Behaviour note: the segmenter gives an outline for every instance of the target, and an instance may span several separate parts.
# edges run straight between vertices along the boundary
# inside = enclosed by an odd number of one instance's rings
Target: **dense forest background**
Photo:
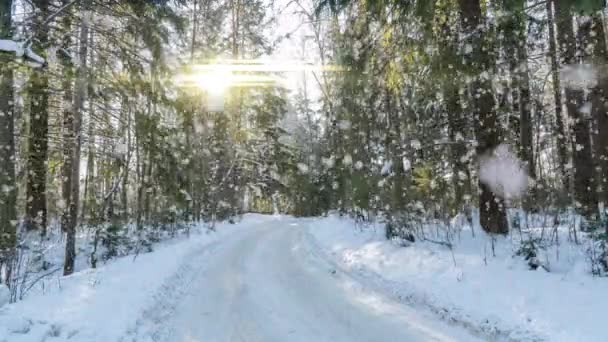
[[[77,234],[91,234],[94,247],[88,262],[95,268],[98,243],[112,250],[127,235],[135,237],[134,249],[196,221],[216,222],[248,212],[279,212],[302,216],[322,215],[333,210],[365,220],[381,215],[387,221],[387,234],[408,237],[415,233],[412,222],[448,222],[458,214],[493,234],[505,234],[527,220],[508,216],[509,210],[558,218],[565,213],[576,214],[583,223],[572,228],[594,233],[598,241],[606,238],[603,205],[608,197],[608,138],[605,3],[598,0],[436,0],[430,1],[380,0],[376,1],[148,0],[3,0],[0,5],[0,257],[3,282],[10,283],[22,249],[32,248],[32,237],[43,242],[55,228],[65,236],[64,275],[74,272]],[[237,63],[271,55],[279,42],[290,39],[302,47],[302,59],[313,58],[322,68],[304,69],[301,82],[293,89],[272,85],[227,88],[221,110],[209,108],[209,90],[179,82],[179,76],[220,58]],[[490,177],[499,181],[485,181],[479,167],[486,160],[499,160],[498,171],[524,170],[526,184],[511,192],[508,171]],[[301,20],[302,31],[275,36],[280,16],[288,14]]]

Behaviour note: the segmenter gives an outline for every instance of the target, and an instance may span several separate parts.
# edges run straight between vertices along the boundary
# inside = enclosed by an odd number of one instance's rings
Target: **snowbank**
[[[357,229],[353,221],[336,217],[310,220],[309,230],[313,243],[340,268],[352,274],[359,280],[400,300],[429,309],[449,321],[458,323],[489,337],[521,341],[608,341],[608,334],[600,321],[608,305],[608,279],[590,276],[583,245],[568,244],[561,236],[561,246],[546,250],[541,257],[542,261],[551,265],[551,274],[540,268],[532,272],[522,257],[513,257],[519,245],[512,236],[498,239],[495,243],[496,258],[492,256],[492,241],[487,235],[477,230],[474,238],[469,230],[463,230],[455,240],[453,250],[441,245],[419,241],[408,247],[385,240],[382,226],[377,224]]]
[[[183,278],[180,272],[188,272],[183,266],[195,257],[205,257],[205,251],[219,241],[245,225],[262,221],[264,218],[257,215],[246,215],[241,224],[232,225],[227,223],[218,225],[216,232],[209,232],[205,227],[200,226],[193,230],[189,239],[184,236],[155,247],[154,252],[121,258],[95,269],[87,269],[67,277],[55,276],[52,281],[47,281],[44,289],[37,289],[31,293],[23,301],[0,307],[0,341],[27,342],[48,340],[59,341],[119,341],[136,327],[137,321],[147,308],[154,307],[155,302],[168,294],[172,284]]]

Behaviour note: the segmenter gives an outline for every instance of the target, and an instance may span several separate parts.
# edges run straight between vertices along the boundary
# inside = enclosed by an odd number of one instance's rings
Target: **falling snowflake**
[[[403,157],[403,167],[404,171],[409,171],[411,168],[411,163],[409,159],[405,157]]]
[[[526,190],[528,186],[528,176],[523,164],[511,150],[509,146],[505,144],[501,144],[492,151],[484,156],[480,159],[479,174],[480,181],[487,185],[496,194],[504,198],[510,199],[520,197]]]
[[[309,172],[309,168],[306,164],[300,163],[298,163],[297,166],[298,170],[303,174],[307,174]]]
[[[410,143],[411,147],[416,150],[420,150],[422,146],[420,141],[416,139],[414,139],[410,141]]]
[[[598,70],[594,66],[590,64],[574,64],[563,66],[560,72],[561,77],[566,87],[574,89],[581,89],[590,88],[596,85],[597,81]]]
[[[381,170],[381,175],[386,176],[384,175],[388,175],[391,171],[392,167],[392,161],[386,161],[383,166]]]
[[[347,120],[340,120],[339,122],[338,120],[338,125],[339,129],[343,130],[347,130],[351,128],[352,124],[351,125],[351,121]]]
[[[347,166],[352,164],[352,156],[350,154],[346,154],[343,159],[343,164]]]

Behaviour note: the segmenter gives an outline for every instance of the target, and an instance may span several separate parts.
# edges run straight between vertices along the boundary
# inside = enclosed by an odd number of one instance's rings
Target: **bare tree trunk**
[[[74,136],[74,117],[72,101],[73,101],[73,63],[70,55],[64,54],[61,60],[63,75],[62,85],[63,95],[63,120],[62,124],[63,136],[63,165],[61,171],[62,194],[63,202],[61,220],[61,228],[63,232],[67,232],[69,225],[69,210],[71,201],[72,187],[72,172]],[[62,20],[62,27],[65,33],[62,42],[62,50],[69,51],[72,47],[72,13],[67,13]],[[70,0],[64,0],[63,2],[64,6]]]
[[[453,211],[449,214],[453,215],[463,211],[468,201],[466,195],[470,195],[471,187],[469,175],[469,161],[464,158],[467,152],[467,147],[465,139],[466,135],[467,121],[463,113],[460,95],[461,87],[458,81],[459,72],[453,69],[452,64],[455,57],[454,53],[457,49],[458,43],[458,33],[457,29],[451,26],[449,21],[438,22],[440,29],[438,38],[440,53],[443,57],[440,65],[441,71],[447,78],[443,85],[442,91],[444,96],[450,146],[449,152],[453,176],[454,196]],[[447,17],[451,15],[450,10],[446,8],[441,15]]]
[[[154,189],[151,186],[151,182],[153,163],[152,164],[153,153],[151,148],[148,150],[146,168],[144,175],[144,189],[145,194],[144,201],[144,216],[148,224],[151,220],[151,201]],[[150,146],[154,146],[154,141],[153,132],[150,132],[151,138]]]
[[[91,100],[89,103],[89,123],[87,136],[88,140],[87,163],[85,179],[83,195],[83,203],[81,213],[81,222],[87,216],[88,206],[92,204],[96,192],[95,170],[95,138],[94,134],[95,130],[94,122],[93,118],[94,114],[94,107]]]
[[[144,118],[140,117],[135,123],[136,135],[136,152],[138,176],[137,203],[137,211],[136,215],[137,229],[139,230],[143,228],[143,219],[146,213],[145,207],[146,198],[150,196],[147,194],[148,186],[148,163],[151,162],[148,151],[151,145],[150,140],[150,136],[144,136],[148,133],[143,131],[146,126],[142,121],[149,119],[152,113],[152,105],[151,94],[148,94],[147,105],[147,116]]]
[[[527,46],[527,29],[524,2],[516,2],[508,0],[504,0],[503,5],[506,12],[505,24],[504,22],[505,50],[509,64],[512,83],[513,109],[519,112],[518,124],[519,128],[518,137],[519,153],[522,159],[525,163],[529,174],[532,178],[536,178],[536,171],[533,150],[533,139],[531,109],[532,105],[530,91]],[[534,199],[535,190],[531,189],[530,194],[524,198],[523,205],[528,211],[535,202]]]
[[[128,209],[128,189],[129,171],[129,167],[131,156],[131,105],[127,98],[124,102],[125,108],[123,108],[123,113],[127,116],[122,118],[126,123],[124,128],[125,140],[126,148],[123,167],[124,169],[124,173],[122,181],[121,197],[123,217],[127,221],[129,216]]]
[[[601,75],[597,86],[593,88],[591,93],[592,109],[592,118],[595,120],[596,128],[594,144],[595,148],[598,172],[596,177],[598,182],[600,199],[604,202],[604,205],[608,204],[608,107],[608,79],[605,75]],[[606,45],[606,38],[602,18],[597,14],[592,17],[591,41],[593,52],[594,65],[606,65],[608,61],[608,53]]]
[[[518,71],[520,66],[518,59],[517,48],[520,42],[520,37],[517,31],[521,29],[520,21],[520,17],[515,6],[515,2],[508,0],[502,0],[502,9],[505,13],[501,18],[497,19],[499,22],[499,30],[502,36],[501,43],[502,47],[509,70],[510,82],[503,91],[503,96],[499,95],[499,108],[506,109],[508,117],[508,131],[514,135],[515,140],[519,143],[521,138],[520,135],[521,130],[520,121],[521,117],[515,114],[521,110],[519,74]],[[509,104],[508,97],[509,93],[511,96],[511,101]]]
[[[527,44],[526,40],[527,36],[523,4],[523,1],[521,7],[517,10],[522,12],[519,16],[516,33],[518,38],[518,42],[516,49],[518,66],[517,71],[517,79],[519,94],[520,128],[520,149],[523,161],[526,163],[529,175],[533,178],[536,178],[536,172],[534,155],[533,150],[533,135],[531,111],[532,104],[530,92],[530,87],[528,63]]]
[[[398,214],[404,207],[404,188],[405,172],[402,160],[403,157],[402,146],[400,142],[401,136],[401,130],[399,117],[399,111],[394,102],[393,97],[388,90],[384,90],[384,111],[387,116],[388,125],[385,140],[385,148],[388,154],[386,158],[392,162],[392,173],[388,176],[392,178],[391,207],[391,213]]]
[[[573,137],[574,141],[573,144],[574,190],[574,197],[580,213],[586,217],[592,219],[595,215],[597,211],[597,196],[594,190],[593,173],[593,162],[592,158],[589,125],[588,121],[580,110],[583,103],[583,90],[566,87],[565,92],[567,112],[572,122]],[[569,8],[560,0],[554,0],[554,4],[558,35],[558,45],[561,51],[562,65],[572,65],[576,63],[576,38],[574,34],[572,16]]]
[[[14,254],[14,249],[16,241],[16,199],[17,195],[15,173],[14,109],[13,72],[9,57],[0,55],[0,268],[4,265],[10,267],[10,261]],[[12,39],[12,23],[11,18],[12,0],[0,2],[0,38]],[[6,275],[10,274],[11,270],[7,269]],[[0,279],[1,284],[4,279]]]
[[[191,44],[190,59],[191,63],[193,62],[194,58],[195,46],[196,42],[197,28],[198,27],[197,10],[198,0],[194,0],[193,2],[192,23],[192,37]]]
[[[485,39],[485,32],[479,0],[458,0],[461,12],[463,29],[466,36],[466,43],[472,47],[472,52],[465,55],[465,62],[478,72],[469,86],[472,98],[473,112],[475,116],[475,130],[478,143],[476,152],[481,155],[495,149],[500,141],[500,128],[498,124],[494,106],[495,102],[489,77],[483,77],[483,74],[492,72],[492,63]],[[480,216],[480,224],[485,231],[496,234],[508,234],[508,226],[504,201],[492,192],[488,186],[480,181],[479,185],[480,189],[479,204]]]
[[[546,6],[548,22],[549,38],[549,55],[551,67],[551,73],[553,85],[553,94],[555,106],[555,122],[557,131],[556,138],[556,145],[558,156],[558,169],[561,176],[563,185],[567,189],[569,183],[568,179],[569,179],[565,166],[568,162],[566,132],[563,120],[561,87],[559,71],[559,65],[555,38],[555,34],[553,10],[553,1],[547,1]]]
[[[144,183],[144,177],[145,163],[142,156],[145,153],[142,151],[143,147],[143,135],[141,125],[141,117],[138,121],[137,118],[135,124],[136,144],[135,149],[136,159],[137,183],[136,214],[136,224],[137,230],[141,230],[143,228],[142,221],[143,199]]]
[[[48,76],[46,70],[36,69],[32,73],[29,83],[30,114],[29,140],[27,161],[26,208],[25,225],[28,230],[39,230],[42,237],[46,235],[47,220],[46,189],[48,143]],[[43,23],[49,12],[49,0],[35,0],[33,2],[37,11],[34,21],[35,33],[33,47],[44,56],[43,50],[48,45],[48,27]]]
[[[465,128],[466,124],[463,115],[460,100],[459,88],[456,85],[452,85],[444,89],[446,102],[446,107],[448,119],[448,133],[451,144],[450,147],[450,153],[452,162],[454,191],[454,204],[458,211],[462,210],[465,203],[465,196],[470,189],[470,184],[468,184],[468,165],[467,161],[463,159],[465,157],[467,150],[465,139],[466,133]]]
[[[81,19],[79,50],[80,63],[77,70],[76,79],[76,90],[74,98],[73,121],[73,137],[74,137],[72,154],[71,199],[69,206],[69,224],[66,230],[66,246],[64,268],[64,276],[73,273],[76,254],[75,245],[75,236],[77,224],[80,187],[80,162],[82,113],[84,110],[84,102],[86,97],[87,81],[88,36],[89,34],[87,19]],[[86,0],[82,5],[82,13],[86,12],[88,5]]]

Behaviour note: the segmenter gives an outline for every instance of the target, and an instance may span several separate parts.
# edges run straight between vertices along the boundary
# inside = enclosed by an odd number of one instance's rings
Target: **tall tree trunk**
[[[512,82],[512,93],[514,101],[514,109],[519,112],[519,117],[517,121],[519,122],[518,142],[521,159],[525,162],[528,173],[531,178],[536,178],[536,173],[534,156],[533,151],[533,139],[531,109],[531,101],[528,62],[527,45],[527,29],[524,5],[523,1],[516,2],[509,0],[504,0],[503,4],[506,11],[505,28],[503,33],[505,36],[505,48],[509,64]],[[525,209],[530,209],[534,202],[534,190],[523,200]]]
[[[531,112],[532,102],[531,100],[528,61],[527,44],[527,35],[524,10],[523,6],[524,2],[521,2],[521,7],[515,10],[518,17],[516,34],[518,38],[518,43],[516,46],[517,60],[518,66],[516,70],[516,74],[519,93],[520,129],[520,148],[522,159],[527,165],[528,173],[532,178],[536,178],[536,173],[533,149],[533,132]]]
[[[591,93],[592,109],[592,118],[595,120],[596,128],[594,144],[595,148],[597,165],[597,179],[600,190],[599,195],[604,204],[608,204],[608,102],[608,77],[600,74],[597,86],[593,88]],[[595,14],[592,18],[591,26],[591,43],[594,65],[601,66],[608,64],[608,53],[606,45],[606,37],[602,19],[599,14]]]
[[[495,102],[492,92],[490,77],[483,76],[492,72],[492,60],[485,39],[485,30],[479,0],[458,0],[462,17],[462,24],[466,37],[466,43],[472,47],[471,52],[465,55],[465,61],[472,69],[477,71],[477,75],[470,84],[473,112],[475,116],[475,131],[478,144],[477,151],[479,155],[487,153],[497,147],[500,141],[500,128],[498,124],[494,106]],[[500,234],[508,234],[508,225],[506,217],[506,209],[503,200],[491,191],[487,185],[479,180],[480,194],[479,199],[480,223],[484,230],[491,233]]]
[[[66,246],[64,268],[64,276],[73,273],[76,254],[75,245],[75,237],[78,215],[80,187],[80,165],[82,113],[84,110],[84,104],[86,96],[87,84],[87,68],[88,46],[88,38],[89,32],[87,19],[82,18],[80,25],[79,58],[79,64],[76,75],[76,89],[74,99],[72,132],[73,140],[73,146],[71,158],[72,169],[71,182],[71,192],[69,208],[69,217],[68,226],[66,230]],[[86,12],[88,8],[87,0],[84,0],[82,6],[82,13]]]
[[[467,198],[470,194],[471,187],[469,173],[469,161],[465,158],[467,151],[467,145],[465,140],[467,124],[466,118],[463,114],[460,95],[461,87],[457,80],[461,74],[453,68],[457,58],[456,54],[458,43],[458,31],[451,25],[448,19],[452,13],[451,9],[444,7],[442,14],[436,18],[440,27],[440,33],[437,38],[439,46],[439,52],[442,57],[440,66],[442,74],[446,77],[443,83],[443,93],[448,126],[448,135],[450,142],[450,150],[449,152],[453,176],[454,194],[453,212],[449,214],[454,215],[465,210],[469,202]]]
[[[128,189],[129,171],[129,167],[131,156],[131,105],[126,95],[123,105],[124,105],[122,109],[124,115],[122,119],[124,123],[124,129],[123,133],[125,136],[125,148],[124,165],[122,165],[124,172],[122,180],[121,199],[123,220],[127,221],[129,216],[128,209]]]
[[[151,221],[152,217],[151,203],[154,193],[154,189],[151,182],[152,178],[153,163],[154,153],[151,147],[148,152],[146,157],[147,161],[146,165],[147,167],[144,174],[145,193],[144,202],[144,217],[148,225]],[[154,134],[152,129],[150,132],[150,146],[154,146]]]
[[[384,113],[386,113],[388,122],[384,148],[385,148],[392,164],[392,171],[389,176],[392,180],[391,205],[390,209],[392,214],[398,214],[404,209],[405,205],[404,197],[405,171],[402,159],[404,156],[401,141],[401,129],[399,117],[399,110],[395,105],[393,100],[394,96],[390,93],[388,89],[384,89]]]
[[[459,88],[455,85],[451,85],[450,87],[446,87],[444,90],[448,120],[448,133],[451,144],[450,147],[450,155],[452,163],[454,191],[454,202],[456,210],[460,211],[464,209],[465,201],[465,195],[469,195],[470,187],[468,176],[468,163],[464,158],[467,152],[467,148],[465,140],[466,132],[465,128],[466,124],[462,111],[460,100]]]
[[[192,34],[191,45],[190,58],[190,62],[193,63],[194,57],[196,40],[198,21],[198,15],[197,10],[198,0],[194,0],[193,2],[192,21]]]
[[[142,228],[143,230],[142,213],[143,209],[144,183],[144,179],[145,161],[143,156],[145,153],[144,147],[145,145],[141,124],[142,119],[140,114],[138,118],[136,113],[135,127],[136,143],[135,147],[136,161],[137,191],[136,202],[136,227],[139,232]]]
[[[62,195],[63,201],[61,221],[61,227],[63,232],[68,231],[70,217],[69,217],[72,189],[72,163],[74,139],[74,134],[73,127],[74,123],[73,102],[73,63],[69,54],[64,54],[61,59],[63,75],[62,85],[63,97],[62,101],[63,109],[63,121],[62,125],[63,137],[63,165],[61,171]],[[63,16],[61,25],[65,33],[62,42],[62,49],[69,52],[72,47],[72,11]],[[64,0],[63,5],[69,4],[69,0]]]
[[[15,173],[14,109],[13,82],[13,74],[11,62],[8,56],[0,56],[0,269],[4,265],[10,268],[10,261],[13,255],[16,239],[16,199],[17,195]],[[12,0],[0,1],[0,38],[12,39],[12,23],[11,18]],[[9,269],[4,275],[11,274]],[[4,280],[0,278],[0,284]]]
[[[155,130],[151,125],[147,125],[148,129],[146,139],[149,145],[148,144],[147,154],[143,157],[146,158],[146,167],[144,170],[144,191],[145,195],[144,200],[144,206],[143,210],[145,219],[148,224],[151,222],[151,203],[155,190],[152,186],[152,180],[153,166],[155,155],[154,146],[156,145],[155,138]],[[147,119],[150,122],[154,122],[157,114],[156,107],[157,109],[156,100],[156,71],[153,66],[153,70],[151,74],[151,82],[152,92],[149,94],[150,98],[150,103]]]
[[[89,117],[87,138],[88,138],[87,144],[88,144],[86,173],[85,178],[83,196],[83,203],[81,213],[81,221],[84,221],[85,217],[87,217],[90,210],[89,206],[92,206],[95,201],[96,188],[95,171],[95,155],[96,151],[95,144],[95,138],[94,131],[95,133],[94,116],[94,108],[93,101],[89,101]]]
[[[512,132],[514,140],[519,144],[520,136],[520,121],[521,117],[517,114],[520,110],[520,96],[518,71],[520,66],[518,59],[517,48],[521,41],[518,32],[521,28],[519,20],[520,17],[514,5],[514,1],[510,0],[503,0],[502,7],[504,14],[499,20],[499,30],[501,34],[502,49],[505,55],[505,58],[508,65],[510,76],[510,84],[505,87],[503,96],[499,96],[499,108],[506,108],[508,117],[508,131]],[[511,94],[511,103],[508,102],[508,95]]]
[[[46,235],[47,220],[46,187],[48,144],[48,79],[47,70],[39,69],[33,69],[29,82],[30,121],[27,163],[26,208],[25,225],[28,230],[38,230],[42,237]],[[33,40],[33,47],[35,51],[45,57],[43,50],[48,46],[48,26],[44,22],[49,12],[49,0],[34,0],[34,5],[37,11],[34,21],[34,28],[35,36]]]
[[[566,189],[568,188],[569,178],[565,166],[568,162],[566,133],[565,126],[563,121],[561,83],[560,84],[559,66],[555,35],[553,8],[553,1],[546,1],[546,9],[548,22],[549,42],[549,55],[551,67],[551,74],[553,85],[553,94],[555,106],[554,108],[555,112],[556,138],[556,145],[558,157],[558,167],[559,173],[562,178],[562,183]]]
[[[567,112],[572,121],[573,141],[574,195],[579,212],[586,217],[592,219],[595,215],[597,211],[597,196],[594,188],[593,175],[593,162],[592,158],[589,126],[588,121],[580,111],[583,101],[583,90],[566,87],[565,92]],[[562,65],[574,65],[576,62],[576,38],[574,34],[572,16],[571,12],[566,3],[562,0],[554,0],[555,16],[557,25],[558,37],[558,44],[561,53]]]

